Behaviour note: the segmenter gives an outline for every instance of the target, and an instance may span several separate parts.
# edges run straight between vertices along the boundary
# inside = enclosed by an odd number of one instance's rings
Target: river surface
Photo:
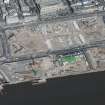
[[[26,83],[18,85],[13,85],[5,87],[5,90],[4,95],[0,96],[0,105],[91,105],[96,105],[98,102],[98,105],[102,105],[102,104],[104,101],[104,104],[103,105],[105,105],[105,104],[104,100],[105,96],[105,72],[100,72],[98,73],[86,74],[74,76],[68,76],[68,77],[51,80],[47,80],[49,81],[45,84],[40,85],[36,86],[32,86],[31,83]]]

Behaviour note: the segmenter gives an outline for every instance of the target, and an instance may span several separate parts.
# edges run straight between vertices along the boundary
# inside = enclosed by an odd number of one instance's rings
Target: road
[[[35,54],[31,55],[26,55],[18,57],[11,57],[6,59],[2,61],[1,60],[1,64],[15,62],[27,60],[29,60],[33,58],[34,59],[39,58],[46,57],[50,55],[64,55],[71,54],[75,53],[73,54],[78,53],[76,54],[84,52],[83,53],[85,52],[83,51],[87,51],[87,49],[98,47],[101,48],[105,48],[105,40],[97,42],[94,43],[88,44],[86,44],[81,46],[73,47],[69,49],[58,50],[45,52],[39,52]]]
[[[9,29],[14,29],[20,27],[26,26],[30,26],[34,25],[41,24],[49,23],[62,21],[73,20],[81,19],[89,17],[98,16],[105,16],[105,11],[97,11],[93,13],[89,13],[81,14],[81,13],[69,15],[70,16],[63,16],[59,17],[61,16],[47,19],[37,20],[38,21],[33,21],[26,23],[22,22],[24,23],[8,25],[7,24],[3,26],[4,25],[1,26],[4,30]]]

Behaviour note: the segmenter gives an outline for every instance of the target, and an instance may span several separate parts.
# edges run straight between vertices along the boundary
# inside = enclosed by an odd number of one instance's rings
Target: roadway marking
[[[43,25],[42,30],[42,32],[44,40],[47,40],[45,41],[47,46],[48,46],[48,49],[53,50],[52,43],[51,45],[51,40],[49,39],[47,39],[47,29],[46,25],[47,24]]]
[[[86,42],[82,34],[79,34],[79,37],[82,43],[85,44]]]
[[[79,34],[79,38],[82,43],[85,44],[86,43],[85,39],[82,34]],[[76,21],[73,21],[74,26],[79,32],[80,30],[79,26]]]
[[[11,81],[5,73],[1,70],[0,69],[0,73],[3,75],[7,82],[10,82]]]
[[[76,21],[73,21],[74,26],[79,32],[80,29]]]
[[[48,39],[47,38],[46,43],[48,47],[48,49],[52,49],[51,50],[53,49],[51,42],[51,41],[52,40]]]

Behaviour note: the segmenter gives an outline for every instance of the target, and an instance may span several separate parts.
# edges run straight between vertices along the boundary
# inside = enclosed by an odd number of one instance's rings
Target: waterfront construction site
[[[59,17],[54,17],[52,22],[50,17],[54,16],[60,16],[58,15],[50,14],[49,18],[49,12],[54,13],[55,10],[49,11],[48,12],[48,18],[47,16],[45,20],[45,17],[41,15],[38,18],[38,13],[37,15],[38,20],[33,20],[32,18],[31,22],[26,22],[23,18],[22,20],[20,19],[18,23],[9,23],[5,21],[6,22],[1,24],[0,29],[0,78],[1,84],[14,84],[23,82],[32,81],[36,84],[42,83],[47,81],[47,79],[56,77],[58,78],[71,75],[75,75],[94,72],[104,71],[105,69],[105,23],[104,10],[97,13],[93,13],[90,17],[91,12],[92,11],[88,10],[87,14],[83,14],[83,17],[76,14],[76,13],[80,14],[84,12],[77,12],[81,9],[79,7],[79,10],[75,12],[75,13],[70,16],[70,12],[66,11],[66,15],[68,13],[67,18],[63,15],[58,18]],[[11,21],[10,17],[11,16],[7,15],[9,20],[9,22]],[[49,9],[51,4],[52,6],[56,5],[51,3],[49,6]],[[61,4],[59,3],[60,6],[62,7],[62,2]],[[71,7],[74,7],[73,3]],[[46,12],[48,8],[48,6],[47,5]],[[86,9],[89,6],[87,5]],[[42,2],[43,5],[46,6]],[[92,7],[89,7],[92,9],[93,5]],[[62,9],[59,10],[62,11]],[[62,14],[62,12],[59,13]],[[66,8],[67,10],[67,5]],[[73,18],[74,15],[74,20]]]
[[[12,83],[26,81],[34,79],[45,79],[49,78],[60,77],[68,75],[74,75],[83,73],[94,72],[104,70],[104,66],[105,62],[104,58],[105,54],[105,46],[104,48],[105,40],[105,34],[104,36],[105,26],[103,20],[101,16],[93,16],[95,17],[91,17],[83,19],[62,21],[62,22],[45,23],[37,25],[20,27],[15,29],[8,29],[3,33],[1,34],[5,34],[6,40],[6,44],[7,48],[5,49],[6,53],[7,60],[4,59],[0,61],[3,63],[0,68],[3,73],[5,73],[7,77],[8,82],[14,82]],[[1,54],[2,56],[2,51]]]

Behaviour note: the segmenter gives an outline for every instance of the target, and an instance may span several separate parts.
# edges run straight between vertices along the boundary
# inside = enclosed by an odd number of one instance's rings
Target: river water
[[[98,103],[100,104],[98,105],[103,105],[100,103],[104,102],[105,94],[105,72],[98,72],[100,73],[95,73],[79,75],[75,76],[70,76],[62,78],[60,78],[52,80],[47,80],[49,81],[45,84],[40,85],[36,86],[32,86],[31,83],[26,83],[18,85],[16,85],[6,86],[5,89],[4,95],[1,95],[0,98],[0,105],[76,105],[82,105],[80,104],[87,105],[91,105],[89,104],[95,105]]]

